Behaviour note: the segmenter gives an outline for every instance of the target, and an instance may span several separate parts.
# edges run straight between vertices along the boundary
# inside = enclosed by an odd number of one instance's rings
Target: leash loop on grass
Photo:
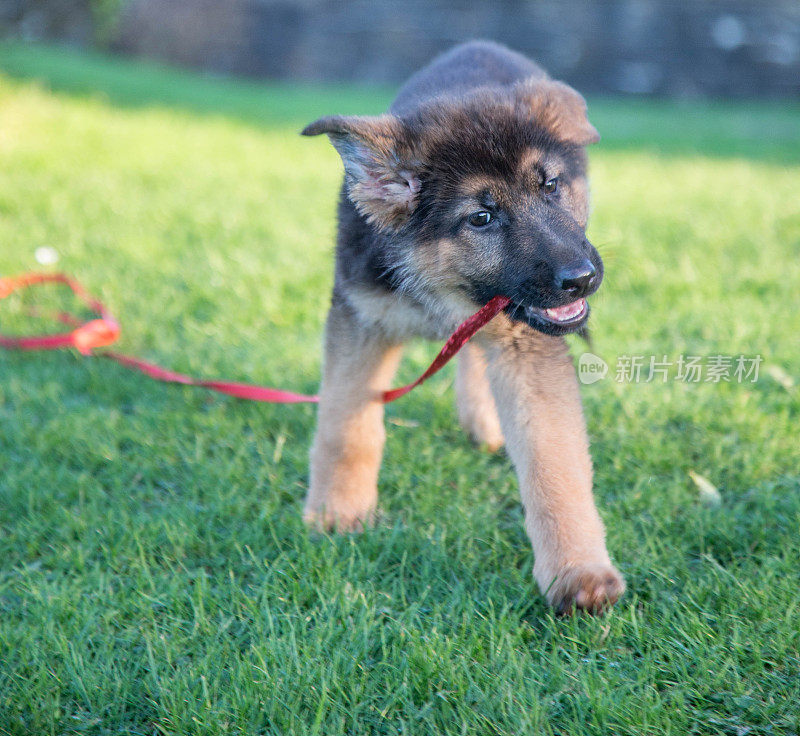
[[[72,315],[64,313],[57,315],[61,322],[77,325],[71,332],[25,337],[11,337],[0,334],[0,346],[10,349],[31,350],[59,349],[65,347],[74,347],[84,355],[89,355],[92,349],[112,344],[118,339],[120,333],[119,326],[100,302],[89,295],[78,282],[62,274],[31,273],[15,277],[0,278],[0,299],[8,297],[13,292],[36,285],[46,283],[64,283],[93,311],[98,314],[99,318],[82,323]]]
[[[7,336],[0,333],[0,347],[25,351],[74,348],[84,356],[91,355],[108,358],[123,366],[140,372],[158,381],[201,387],[241,399],[270,403],[316,403],[320,398],[316,395],[305,395],[279,389],[235,382],[196,379],[161,367],[134,357],[109,351],[93,352],[97,348],[106,347],[116,342],[120,336],[119,325],[100,301],[94,298],[75,280],[63,274],[28,273],[15,277],[0,278],[0,299],[6,298],[13,292],[44,283],[63,283],[99,317],[83,322],[70,313],[59,313],[56,318],[63,323],[73,325],[70,332],[32,336]],[[492,319],[511,302],[507,297],[497,295],[456,329],[426,371],[415,381],[405,386],[386,391],[382,394],[382,401],[387,404],[404,395],[441,369],[477,331]]]

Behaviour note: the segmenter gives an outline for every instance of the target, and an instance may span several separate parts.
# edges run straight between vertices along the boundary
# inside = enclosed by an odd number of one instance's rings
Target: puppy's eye
[[[477,228],[485,227],[487,225],[494,219],[491,213],[487,211],[479,211],[469,215],[467,219],[470,225]]]
[[[554,194],[558,191],[559,180],[557,176],[548,180],[544,184],[544,190],[545,194],[550,195]]]

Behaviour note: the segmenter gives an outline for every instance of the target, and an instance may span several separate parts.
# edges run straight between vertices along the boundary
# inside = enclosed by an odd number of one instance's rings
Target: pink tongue
[[[585,305],[585,299],[580,299],[576,301],[559,307],[547,309],[546,312],[552,318],[557,321],[567,321],[576,317],[583,312]]]

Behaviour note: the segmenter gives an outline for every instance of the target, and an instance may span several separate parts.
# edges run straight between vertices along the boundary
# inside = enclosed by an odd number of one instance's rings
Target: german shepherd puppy
[[[440,340],[493,296],[506,295],[513,303],[471,340],[460,356],[456,384],[459,420],[476,441],[496,450],[505,443],[518,475],[527,528],[535,554],[534,576],[549,602],[561,613],[577,608],[595,612],[616,601],[626,586],[607,554],[603,526],[593,501],[591,460],[574,367],[563,335],[585,329],[589,313],[586,297],[597,290],[604,274],[601,258],[585,236],[588,208],[585,147],[600,138],[587,119],[584,98],[523,56],[490,42],[471,42],[451,49],[409,79],[386,114],[375,117],[325,117],[304,128],[303,135],[327,134],[341,156],[345,172],[340,204],[335,280],[327,325],[317,433],[313,444],[305,519],[314,526],[353,531],[370,522],[376,508],[378,475],[384,441],[382,392],[389,388],[405,341],[414,336]]]

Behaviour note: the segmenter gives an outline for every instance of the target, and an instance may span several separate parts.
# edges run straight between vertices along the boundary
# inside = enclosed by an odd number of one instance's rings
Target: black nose
[[[555,275],[555,280],[557,288],[564,291],[577,298],[584,296],[589,292],[594,284],[597,272],[592,263],[587,260],[579,265],[566,267],[559,269]]]

